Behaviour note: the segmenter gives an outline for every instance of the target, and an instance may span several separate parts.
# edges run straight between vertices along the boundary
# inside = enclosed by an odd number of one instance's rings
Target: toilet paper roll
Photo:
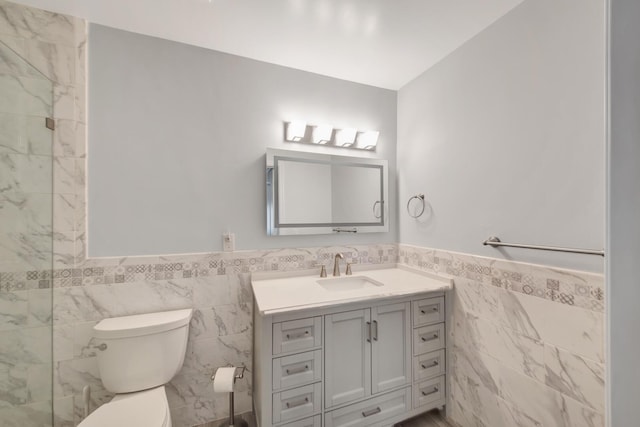
[[[217,369],[214,379],[213,384],[214,392],[232,392],[234,388],[235,373],[236,369],[235,367],[222,367]]]

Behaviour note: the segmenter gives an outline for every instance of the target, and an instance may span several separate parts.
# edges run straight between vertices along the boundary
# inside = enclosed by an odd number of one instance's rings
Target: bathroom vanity
[[[446,399],[446,354],[445,347],[446,325],[446,291],[453,287],[450,280],[394,265],[383,268],[356,272],[351,276],[320,278],[318,274],[301,276],[283,273],[266,273],[254,276],[252,283],[255,298],[254,333],[253,400],[259,427],[277,426],[296,427],[387,426],[437,407],[444,407]]]

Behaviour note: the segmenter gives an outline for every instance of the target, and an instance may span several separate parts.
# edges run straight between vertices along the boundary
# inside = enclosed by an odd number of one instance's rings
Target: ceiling
[[[398,89],[419,75],[523,1],[517,0],[236,0],[13,0],[35,7],[85,18],[90,22],[203,47],[338,78],[389,89]]]

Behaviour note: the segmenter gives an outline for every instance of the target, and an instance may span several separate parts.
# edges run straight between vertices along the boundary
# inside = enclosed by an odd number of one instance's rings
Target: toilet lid
[[[85,420],[80,423],[78,427],[167,427],[169,419],[169,410],[164,387],[158,387],[153,389],[140,392],[117,395],[112,401],[101,406],[89,415]]]

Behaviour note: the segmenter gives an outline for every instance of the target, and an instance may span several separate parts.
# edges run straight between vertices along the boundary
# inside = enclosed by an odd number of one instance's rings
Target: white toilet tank
[[[192,315],[192,309],[170,311],[104,319],[94,326],[94,340],[97,347],[98,364],[101,378],[106,389],[114,393],[128,393],[152,388],[168,383],[182,367],[186,351],[190,319]]]

